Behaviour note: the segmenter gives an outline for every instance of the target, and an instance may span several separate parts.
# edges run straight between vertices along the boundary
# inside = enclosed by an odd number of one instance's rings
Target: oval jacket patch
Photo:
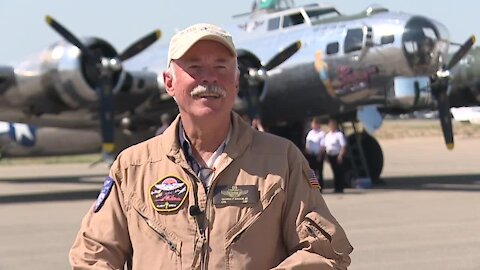
[[[187,196],[188,192],[188,187],[185,182],[181,179],[177,177],[173,176],[167,176],[158,181],[152,185],[149,189],[149,193],[151,201],[155,209],[160,212],[167,212],[174,211],[180,208]]]

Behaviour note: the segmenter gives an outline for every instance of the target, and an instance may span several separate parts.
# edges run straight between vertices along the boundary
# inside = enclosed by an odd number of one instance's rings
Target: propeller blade
[[[240,63],[240,69],[243,77],[241,88],[244,89],[246,108],[246,112],[251,120],[260,116],[261,115],[260,108],[260,94],[267,76],[266,71],[270,70],[281,64],[297,52],[301,47],[301,41],[296,41],[277,54],[263,67],[256,56],[249,52],[244,50],[237,50],[238,59],[248,59],[247,63]]]
[[[293,43],[277,54],[263,67],[268,71],[276,67],[281,64],[297,52],[301,47],[301,43],[302,42],[298,41]]]
[[[78,48],[79,48],[82,53],[89,55],[91,55],[90,50],[86,47],[83,44],[79,39],[68,30],[50,16],[46,15],[45,19],[47,23],[48,24],[61,36],[69,42]]]
[[[474,44],[476,40],[476,38],[473,34],[472,36],[468,38],[464,44],[460,46],[460,47],[455,53],[452,57],[448,64],[447,63],[446,69],[449,70],[457,64],[468,52]]]
[[[138,40],[132,44],[119,55],[119,60],[124,61],[130,58],[139,53],[151,45],[161,37],[161,32],[160,30],[156,30],[151,33]]]
[[[446,92],[444,92],[439,94],[438,101],[438,110],[443,134],[445,143],[448,149],[451,150],[454,148],[454,141],[452,123],[449,102],[448,97]]]
[[[436,98],[437,102],[439,117],[444,138],[447,149],[452,150],[454,147],[454,140],[452,122],[450,110],[449,98],[447,94],[447,90],[449,82],[449,80],[445,78],[439,80],[436,85],[432,85],[434,88],[432,92]]]

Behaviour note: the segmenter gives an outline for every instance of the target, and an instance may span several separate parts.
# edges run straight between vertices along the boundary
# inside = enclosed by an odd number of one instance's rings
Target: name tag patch
[[[250,204],[255,203],[259,201],[259,191],[256,185],[235,185],[233,186],[216,186],[214,190],[214,194],[213,201],[215,205],[229,205],[246,204]]]
[[[179,209],[184,202],[187,197],[188,191],[188,187],[185,182],[181,179],[177,177],[173,176],[168,176],[163,178],[152,185],[149,189],[150,198],[154,208],[160,212],[170,212]]]

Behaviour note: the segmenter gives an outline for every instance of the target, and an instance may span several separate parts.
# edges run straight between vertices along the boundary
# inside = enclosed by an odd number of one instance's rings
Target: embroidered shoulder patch
[[[177,177],[173,176],[167,176],[156,182],[149,188],[149,193],[151,201],[156,211],[163,212],[170,212],[179,209],[184,202],[187,197],[188,191],[188,187],[186,183],[181,179]]]
[[[320,185],[315,173],[312,169],[308,168],[304,168],[304,172],[306,176],[306,178],[311,188],[318,189],[320,189]]]
[[[94,213],[98,212],[102,207],[103,206],[105,201],[109,195],[114,183],[114,181],[109,175],[105,180],[101,191],[95,203],[93,211],[94,211]]]

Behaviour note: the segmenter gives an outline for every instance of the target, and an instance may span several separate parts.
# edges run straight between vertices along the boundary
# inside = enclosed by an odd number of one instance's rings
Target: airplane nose
[[[410,19],[405,26],[404,32],[402,36],[402,41],[403,51],[407,60],[408,64],[415,75],[430,75],[436,72],[441,65],[445,64],[448,50],[448,32],[445,26],[432,20],[419,16],[415,16]]]

